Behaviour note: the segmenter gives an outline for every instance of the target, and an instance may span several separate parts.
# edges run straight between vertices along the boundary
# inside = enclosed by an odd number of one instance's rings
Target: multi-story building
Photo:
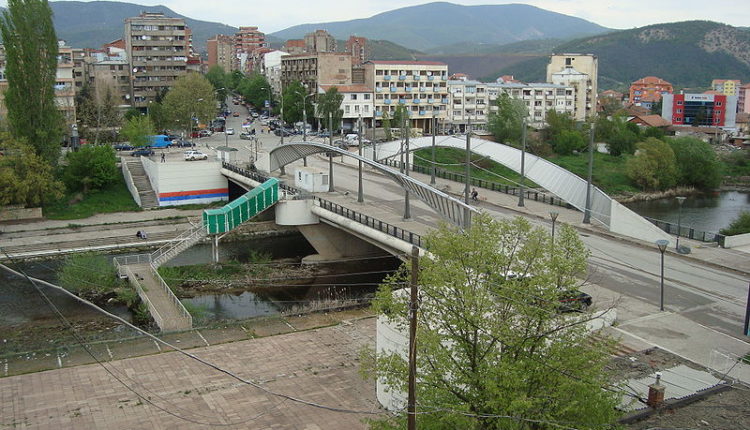
[[[149,101],[153,101],[157,93],[166,88],[171,88],[177,79],[187,72],[188,58],[190,54],[190,33],[185,23],[184,19],[167,17],[162,13],[152,13],[144,12],[138,17],[126,18],[125,23],[125,37],[126,51],[130,64],[130,77],[131,81],[130,96],[131,106],[138,108],[147,108]]]
[[[456,132],[465,132],[470,121],[472,130],[481,130],[486,129],[489,110],[489,94],[487,90],[488,84],[477,81],[466,79],[464,74],[455,74],[450,78],[461,78],[447,81],[448,92],[449,96],[449,103],[447,109],[447,128]]]
[[[282,51],[274,50],[266,53],[263,57],[263,65],[261,73],[265,76],[272,88],[274,93],[279,94],[281,93],[281,77],[282,75],[281,70],[282,58],[289,55],[288,53]]]
[[[302,39],[288,39],[284,44],[282,50],[292,55],[299,55],[305,53],[305,41]]]
[[[597,102],[598,58],[591,54],[552,54],[547,69],[547,82],[575,89],[575,112],[574,116],[577,121],[584,121],[596,114]]]
[[[663,96],[662,117],[670,121],[674,125],[679,125],[703,127],[711,127],[734,128],[736,124],[737,97],[713,94],[669,94]]]
[[[530,83],[526,84],[518,83],[496,83],[489,84],[487,89],[489,97],[488,103],[490,107],[488,113],[497,112],[498,108],[496,102],[497,97],[503,92],[507,93],[511,98],[522,100],[526,106],[528,113],[528,123],[531,127],[540,128],[546,126],[547,113],[551,110],[575,116],[575,87],[546,83]]]
[[[711,85],[712,90],[717,92],[720,94],[730,96],[738,96],[741,85],[741,80],[721,79],[713,79]]]
[[[629,101],[637,106],[642,106],[650,109],[653,104],[661,100],[662,95],[674,93],[672,84],[660,78],[653,76],[647,76],[632,83],[629,92]]]
[[[374,103],[376,126],[379,126],[384,114],[392,118],[397,105],[405,106],[410,117],[412,128],[418,128],[426,132],[432,132],[431,122],[433,115],[440,121],[446,121],[449,98],[447,85],[448,77],[448,67],[445,63],[429,61],[367,61],[364,65],[366,86],[374,89],[375,98]]]
[[[750,83],[741,86],[739,90],[738,101],[738,113],[750,113]]]
[[[337,44],[335,38],[326,31],[324,30],[317,30],[304,36],[305,48],[306,52],[310,53],[335,52],[337,48]]]
[[[56,77],[55,90],[55,102],[65,121],[68,126],[72,125],[76,123],[75,87],[73,49],[65,45],[65,41],[58,41],[58,56]]]
[[[350,36],[346,43],[346,52],[350,53],[352,57],[352,61],[353,65],[358,65],[362,64],[369,59],[370,53],[369,46],[365,37]]]
[[[234,61],[236,57],[234,46],[234,39],[232,36],[224,35],[216,35],[207,40],[207,48],[208,60],[207,64],[208,68],[218,65],[226,72],[232,72]]]
[[[319,85],[320,91],[326,91],[332,87],[336,87],[338,92],[343,96],[341,107],[343,112],[342,123],[343,130],[357,130],[357,123],[359,118],[362,118],[364,127],[371,127],[373,122],[374,114],[374,95],[372,89],[365,85]],[[320,120],[325,128],[325,118]]]
[[[257,26],[246,26],[239,27],[239,31],[235,34],[235,70],[239,70],[245,73],[251,73],[262,68],[258,62],[258,56],[255,55],[256,51],[267,47],[264,33],[258,30]]]
[[[318,53],[284,56],[281,60],[281,86],[285,87],[294,81],[299,81],[311,88],[316,88],[320,85],[348,85],[352,84],[352,72],[351,55],[347,53],[325,52]]]

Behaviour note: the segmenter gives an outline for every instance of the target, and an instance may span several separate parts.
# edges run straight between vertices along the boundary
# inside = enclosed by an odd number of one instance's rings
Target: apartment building
[[[673,88],[672,84],[660,78],[653,76],[647,76],[632,83],[629,92],[629,99],[632,104],[650,109],[654,103],[658,103],[664,94],[673,94]]]
[[[712,90],[720,94],[728,96],[738,96],[741,85],[741,80],[721,79],[714,79],[711,83]]]
[[[281,62],[281,86],[285,87],[294,81],[299,81],[311,88],[316,88],[321,85],[348,85],[352,84],[352,74],[351,55],[347,53],[324,52],[310,54],[290,55],[282,57]]]
[[[718,94],[669,94],[663,96],[662,117],[670,121],[674,125],[678,125],[702,127],[711,127],[732,128],[736,127],[737,97]]]
[[[157,93],[166,88],[171,88],[176,80],[187,72],[188,60],[190,53],[190,32],[185,23],[184,19],[167,17],[162,13],[154,13],[144,12],[139,17],[126,18],[125,23],[125,39],[126,51],[130,65],[129,69],[131,84],[129,99],[132,107],[147,109],[149,101],[153,101]]]
[[[76,123],[75,86],[73,52],[72,48],[66,45],[64,41],[58,41],[58,56],[55,87],[55,102],[58,109],[61,113],[66,125],[70,126]]]
[[[367,61],[364,65],[365,85],[374,89],[375,98],[374,103],[376,126],[380,126],[383,115],[387,114],[392,118],[397,105],[405,106],[411,120],[411,127],[421,129],[426,133],[432,132],[432,122],[433,115],[441,121],[446,121],[449,102],[449,97],[447,84],[448,78],[448,67],[445,63],[429,61]]]
[[[319,85],[320,92],[328,91],[331,87],[336,87],[338,92],[343,96],[341,107],[343,112],[342,123],[343,130],[352,130],[356,131],[358,126],[358,118],[362,118],[364,127],[371,127],[373,123],[374,113],[374,95],[372,89],[365,85]],[[325,118],[322,120],[325,125]]]
[[[267,48],[267,44],[265,40],[265,34],[258,30],[257,26],[241,26],[235,36],[235,53],[234,64],[235,70],[239,70],[245,73],[251,73],[261,68],[257,56],[255,52],[260,49]]]
[[[337,44],[335,38],[326,31],[324,30],[317,30],[304,36],[305,49],[307,53],[337,52]]]
[[[741,86],[739,90],[738,101],[738,113],[750,113],[750,83]]]
[[[547,82],[568,87],[573,87],[575,96],[575,112],[574,116],[577,121],[583,121],[596,115],[597,100],[598,58],[591,54],[552,54],[547,69]]]
[[[272,50],[272,51],[265,53],[263,57],[262,68],[261,73],[265,76],[272,88],[274,93],[279,94],[281,93],[281,80],[282,74],[281,70],[282,58],[289,55],[288,53],[276,50]]]
[[[564,114],[575,115],[575,87],[546,83],[495,83],[488,85],[487,89],[489,98],[490,112],[497,112],[496,100],[503,91],[512,98],[522,100],[527,107],[528,115],[528,124],[535,128],[542,128],[546,126],[547,113],[551,110]]]
[[[233,65],[236,60],[234,39],[232,36],[224,35],[216,35],[207,40],[207,66],[210,68],[217,65],[223,69],[227,73],[233,71]]]
[[[352,58],[352,64],[356,66],[362,64],[369,59],[370,51],[368,43],[366,38],[354,36],[350,36],[346,43],[346,47],[345,51],[351,54]]]
[[[288,39],[284,44],[282,50],[292,55],[300,55],[305,53],[305,41],[302,39]]]
[[[449,100],[447,111],[447,129],[462,133],[466,131],[470,121],[472,130],[486,130],[489,110],[489,101],[487,88],[488,84],[477,81],[466,79],[465,75],[461,74],[455,74],[450,78],[460,78],[447,81]]]

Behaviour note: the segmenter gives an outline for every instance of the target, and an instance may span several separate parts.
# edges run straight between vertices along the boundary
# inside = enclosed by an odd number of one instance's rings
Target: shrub
[[[685,186],[692,186],[701,189],[713,189],[719,186],[721,179],[721,165],[718,160],[716,154],[709,144],[699,139],[688,137],[681,137],[683,138],[670,139],[669,143],[675,155],[680,175],[678,183]]]
[[[83,298],[94,300],[98,300],[110,293],[114,293],[116,289],[122,285],[122,281],[117,277],[115,268],[105,255],[90,254],[80,254],[67,257],[63,265],[58,272],[58,279],[61,286]]]
[[[85,193],[91,190],[96,190],[101,189],[117,181],[119,172],[116,166],[116,157],[113,148],[109,146],[83,146],[79,151],[68,153],[66,157],[68,165],[64,167],[63,179],[70,191],[81,190]]]
[[[720,234],[728,236],[731,236],[743,234],[750,233],[750,212],[744,210],[730,225],[729,227],[724,229],[720,230]]]

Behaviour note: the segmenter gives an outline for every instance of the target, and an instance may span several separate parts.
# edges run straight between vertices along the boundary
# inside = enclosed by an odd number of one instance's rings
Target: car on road
[[[226,131],[225,131],[227,135],[234,135],[234,129],[232,128],[226,128]]]
[[[154,155],[154,151],[149,148],[143,148],[132,151],[130,155],[134,157],[141,156],[149,156]]]
[[[175,147],[192,147],[193,145],[192,143],[186,140],[181,139],[177,139],[172,141],[172,146]]]
[[[282,133],[284,137],[288,136],[291,136],[295,134],[294,132],[289,129],[276,128],[273,133],[277,136],[282,136]]]
[[[248,132],[243,132],[239,134],[240,139],[247,140],[251,140],[253,135],[252,133]]]
[[[331,136],[330,132],[326,131],[323,131],[318,133],[318,137],[327,138]]]
[[[185,161],[205,160],[208,158],[207,154],[201,152],[196,150],[188,150],[190,151],[185,151],[184,156]]]
[[[117,151],[129,151],[134,149],[134,146],[130,145],[131,144],[119,143],[121,144],[116,144],[114,145],[114,149]]]
[[[342,149],[348,150],[349,148],[349,144],[344,140],[337,140],[333,142],[334,146],[335,146]]]
[[[234,117],[238,117],[240,116],[239,112],[235,112],[231,115]]]

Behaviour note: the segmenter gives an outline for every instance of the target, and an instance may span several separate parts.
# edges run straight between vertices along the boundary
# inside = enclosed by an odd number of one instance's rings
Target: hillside
[[[385,40],[368,40],[368,44],[370,49],[370,59],[375,60],[405,61],[412,60],[416,60],[418,55],[423,54],[420,52],[415,50],[409,49],[395,43]]]
[[[557,46],[554,52],[574,52],[593,53],[599,57],[599,81],[600,89],[627,87],[630,83],[647,75],[653,75],[665,79],[677,87],[706,87],[715,78],[739,79],[745,82],[750,81],[750,32],[723,24],[705,21],[688,21],[679,23],[659,24],[574,40]],[[525,81],[535,81],[545,79],[547,58],[538,58],[499,69],[483,77],[488,79],[503,74],[512,74]]]
[[[442,2],[437,2],[402,8],[378,14],[368,18],[337,22],[297,25],[272,34],[273,36],[283,39],[301,38],[306,34],[318,29],[325,29],[338,39],[344,39],[354,34],[372,39],[393,41],[409,48],[423,51],[434,47],[461,42],[503,44],[532,39],[545,39],[554,38],[565,39],[606,32],[606,28],[582,19],[545,10],[531,6],[519,4],[475,6],[465,6]]]
[[[124,22],[126,18],[137,16],[143,11],[156,12],[161,12],[170,17],[185,18],[187,25],[192,29],[194,47],[199,52],[205,51],[207,39],[216,34],[234,34],[238,29],[223,24],[196,20],[181,15],[164,6],[147,6],[128,3],[105,1],[82,2],[76,1],[49,2],[54,15],[53,19],[58,38],[66,40],[69,46],[80,48],[99,48],[102,44],[124,37]]]
[[[461,42],[433,48],[426,51],[427,55],[482,55],[505,54],[536,54],[545,55],[551,53],[556,46],[560,45],[563,41],[559,39],[535,39],[500,45],[501,44],[494,44],[467,42]]]

